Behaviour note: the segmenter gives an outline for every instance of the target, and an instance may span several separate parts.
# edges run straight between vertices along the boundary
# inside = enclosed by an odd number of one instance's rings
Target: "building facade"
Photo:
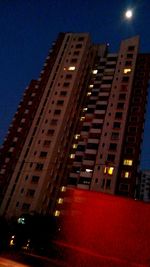
[[[0,179],[1,183],[1,213],[7,217],[16,216],[28,212],[37,212],[44,214],[55,212],[57,204],[61,204],[63,200],[60,196],[60,192],[65,190],[64,185],[113,194],[119,194],[134,197],[136,188],[136,179],[139,162],[140,148],[142,135],[147,94],[150,65],[150,55],[139,54],[139,38],[135,37],[122,41],[118,53],[109,53],[108,45],[93,45],[88,33],[61,33],[49,53],[38,81],[32,81],[21,102],[1,151]]]
[[[150,170],[144,170],[146,171],[142,171],[141,176],[140,192],[140,199],[146,202],[150,202]]]

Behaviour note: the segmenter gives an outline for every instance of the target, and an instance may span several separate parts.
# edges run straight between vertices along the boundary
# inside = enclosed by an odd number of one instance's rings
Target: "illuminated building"
[[[121,194],[134,197],[135,191],[137,169],[139,164],[140,146],[143,128],[150,64],[150,55],[139,54],[138,50],[139,44],[139,38],[135,37],[122,41],[119,52],[113,54],[108,52],[108,45],[93,45],[88,33],[61,33],[49,53],[38,81],[33,80],[25,92],[14,118],[6,139],[1,150],[0,172],[1,190],[1,213],[9,217],[31,212],[38,212],[42,214],[51,213],[58,217],[60,213],[56,207],[63,203],[60,192],[65,190],[64,185],[105,192],[112,194]]]

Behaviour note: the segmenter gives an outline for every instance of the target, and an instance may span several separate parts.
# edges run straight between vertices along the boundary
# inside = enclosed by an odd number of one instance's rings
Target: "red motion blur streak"
[[[124,267],[137,266],[150,266],[150,205],[142,202],[124,198],[93,192],[82,190],[72,189],[68,189],[64,206],[65,206],[65,211],[62,220],[62,224],[58,243],[62,247],[67,248],[64,253],[66,253],[66,262],[70,264],[70,266],[99,267],[99,266],[106,267],[110,266],[115,267],[119,266]]]

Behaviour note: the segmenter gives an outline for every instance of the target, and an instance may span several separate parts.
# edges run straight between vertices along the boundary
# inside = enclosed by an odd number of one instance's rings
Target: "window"
[[[117,104],[117,109],[123,109],[124,107],[124,103],[120,102]]]
[[[63,86],[65,87],[69,87],[70,83],[68,82],[64,82]]]
[[[57,209],[54,213],[54,216],[57,217],[60,215],[60,211],[58,210]]]
[[[126,61],[125,64],[125,66],[131,66],[132,65],[132,61]]]
[[[123,113],[121,112],[116,112],[115,117],[115,119],[122,119],[122,117]]]
[[[79,43],[80,41],[84,41],[84,37],[79,37],[78,39]]]
[[[70,158],[73,159],[75,158],[75,154],[70,154]]]
[[[72,78],[72,74],[67,74],[66,77],[66,79],[71,79]]]
[[[78,44],[74,47],[77,49],[82,48],[82,44]]]
[[[129,81],[129,77],[127,76],[123,76],[122,81],[123,82],[128,82]]]
[[[114,162],[115,158],[115,155],[113,154],[108,154],[107,157],[107,161],[112,162]]]
[[[49,140],[44,140],[44,141],[43,145],[48,147],[49,145],[50,147],[51,141]]]
[[[76,69],[75,66],[71,66],[69,67],[68,68],[69,71],[74,71]]]
[[[54,129],[50,129],[47,131],[47,135],[53,136],[55,131]]]
[[[77,58],[72,58],[71,61],[71,63],[76,63],[77,62]]]
[[[131,126],[128,128],[128,132],[131,133],[136,133],[136,130],[137,128],[133,126]]]
[[[102,179],[101,182],[101,188],[103,189],[105,185],[105,179]]]
[[[128,59],[132,59],[133,58],[133,54],[129,54],[128,52],[127,57]]]
[[[130,178],[131,174],[130,172],[126,171],[122,171],[121,176],[123,178]]]
[[[120,129],[121,123],[119,122],[114,122],[113,127],[115,129]]]
[[[23,203],[22,208],[22,210],[27,211],[29,210],[30,206],[30,204],[28,203]]]
[[[119,138],[119,133],[117,132],[112,132],[111,137],[112,140],[118,140]]]
[[[38,182],[40,178],[39,176],[32,176],[31,182],[34,183],[38,183]]]
[[[74,55],[77,56],[79,55],[80,51],[74,51]]]
[[[27,194],[27,196],[32,197],[34,196],[35,192],[36,191],[32,189],[28,189]]]
[[[57,109],[54,111],[54,115],[60,115],[61,111],[62,110]]]
[[[135,47],[136,46],[129,46],[128,49],[128,51],[134,51]]]
[[[40,156],[40,157],[44,158],[48,156],[47,155],[48,153],[44,151],[41,151]]]
[[[66,96],[67,95],[67,91],[60,91],[60,95],[62,96]]]
[[[120,183],[119,190],[122,191],[127,191],[128,193],[129,189],[129,185],[124,183]]]
[[[133,162],[133,160],[125,159],[124,158],[123,165],[132,166]]]
[[[56,119],[52,119],[51,121],[51,125],[57,125],[58,120]]]
[[[106,182],[106,189],[110,189],[111,187],[111,179],[107,179]]]
[[[119,96],[119,100],[125,100],[126,98],[126,94],[122,93],[120,93]]]
[[[44,164],[40,163],[37,163],[36,166],[36,170],[41,170],[39,171],[43,170]]]
[[[63,105],[64,104],[64,100],[58,100],[57,103],[57,105]]]
[[[114,167],[110,167],[106,166],[104,168],[104,174],[106,174],[113,175]]]
[[[131,68],[125,68],[123,71],[124,74],[127,74],[131,72]]]
[[[121,91],[127,91],[128,89],[128,85],[126,84],[122,84],[121,87]]]
[[[109,150],[114,151],[116,151],[117,148],[117,144],[115,143],[110,143],[109,148]]]
[[[92,71],[93,74],[97,74],[98,73],[98,69],[97,71],[96,69]]]

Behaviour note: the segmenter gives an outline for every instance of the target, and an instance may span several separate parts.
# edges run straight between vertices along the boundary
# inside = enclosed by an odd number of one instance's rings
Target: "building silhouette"
[[[59,215],[59,210],[56,209],[57,205],[62,203],[61,192],[65,190],[66,185],[72,187],[134,197],[136,196],[137,177],[140,155],[140,149],[142,138],[150,68],[150,55],[139,53],[139,36],[123,40],[117,53],[110,53],[108,44],[93,44],[88,33],[60,33],[56,41],[52,46],[38,80],[33,80],[25,91],[0,152],[1,214],[7,217],[18,216],[23,213],[36,212],[43,214],[52,214]]]

